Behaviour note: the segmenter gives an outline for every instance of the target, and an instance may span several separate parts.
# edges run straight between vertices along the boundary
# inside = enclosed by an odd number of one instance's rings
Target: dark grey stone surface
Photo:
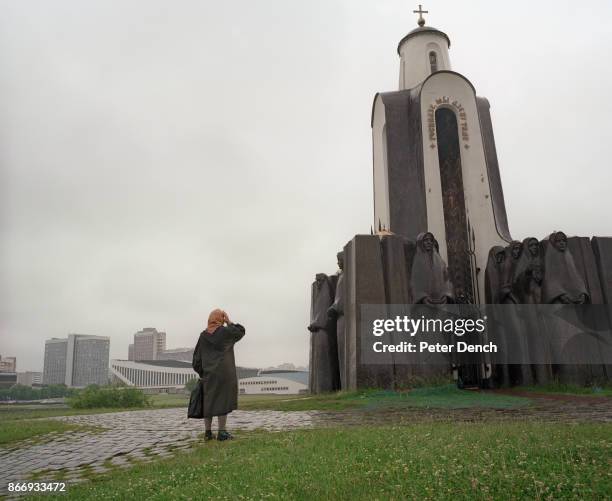
[[[311,334],[309,375],[309,387],[312,394],[335,391],[339,389],[339,379],[337,345],[335,322],[329,321],[328,310],[334,299],[334,292],[333,283],[327,275],[319,273],[312,285],[311,310],[310,323],[307,327]]]
[[[491,201],[497,230],[500,236],[507,241],[512,240],[510,235],[501,180],[490,111],[490,105],[488,100],[483,97],[477,97],[476,100],[481,129],[485,158],[489,180],[489,186],[491,194]]]
[[[382,250],[383,272],[384,281],[386,286],[385,292],[386,302],[389,304],[410,304],[412,300],[411,292],[409,288],[409,284],[407,279],[410,275],[410,266],[414,252],[415,242],[398,235],[384,235],[380,241]]]
[[[603,294],[595,256],[591,242],[588,237],[570,237],[568,241],[568,249],[571,253],[577,269],[584,281],[592,304],[604,304]],[[566,367],[565,371],[572,382],[584,384],[603,380],[606,376],[606,368],[602,361],[602,365],[578,365],[571,367]],[[612,358],[606,355],[612,351],[612,346],[603,340],[593,338],[579,340],[580,345],[579,349],[587,351],[595,361],[598,357],[608,361]],[[604,318],[593,318],[594,328],[605,336],[609,326]]]
[[[591,240],[587,237],[570,237],[568,240],[568,247],[572,255],[575,264],[579,273],[583,279],[592,304],[604,304],[603,293],[594,252]]]
[[[608,317],[608,324],[612,329],[612,237],[593,237],[591,241],[593,253],[595,260],[602,297],[602,303],[607,305]],[[612,365],[606,365],[605,368],[607,380],[612,380]],[[612,332],[607,335],[608,347],[612,344]]]
[[[612,237],[592,237],[592,246],[596,262],[599,280],[602,292],[602,298],[604,303],[610,305],[611,319],[612,321]]]
[[[392,232],[414,239],[418,234],[427,230],[427,215],[426,198],[423,165],[423,152],[420,105],[420,98],[411,97],[411,91],[398,91],[380,94],[385,110],[387,146],[388,180],[389,194],[390,220],[389,228]]]
[[[410,273],[410,266],[414,252],[415,242],[397,235],[387,235],[382,238],[381,242],[386,301],[390,305],[409,305],[412,301],[408,278]],[[394,387],[400,388],[408,385],[420,372],[416,366],[409,359],[409,355],[404,353],[391,353],[394,365]],[[397,344],[405,340],[404,336],[394,333],[391,335],[392,343]],[[401,307],[396,313],[409,315],[409,307]]]
[[[385,291],[381,242],[378,236],[368,235],[356,235],[346,246],[344,250],[345,264],[345,281],[346,293],[345,312],[347,347],[347,388],[354,389],[367,387],[392,388],[394,379],[392,354],[386,354],[387,360],[385,365],[370,365],[362,364],[360,356],[361,346],[361,338],[360,325],[361,319],[360,304],[386,304],[386,295]]]
[[[346,344],[345,325],[344,306],[345,300],[344,271],[344,253],[340,251],[337,255],[337,260],[339,269],[339,273],[335,277],[335,298],[333,303],[328,312],[331,322],[336,322],[336,333],[338,358],[339,382],[340,388],[346,389],[347,385],[346,362]]]

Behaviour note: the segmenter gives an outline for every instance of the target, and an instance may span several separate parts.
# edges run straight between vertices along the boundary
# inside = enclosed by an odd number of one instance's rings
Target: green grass
[[[151,396],[152,404],[150,407],[110,408],[72,409],[65,405],[52,405],[42,408],[40,404],[28,405],[30,404],[20,404],[0,405],[0,424],[7,420],[20,419],[31,419],[60,416],[92,414],[148,409],[170,408],[177,407],[187,407],[189,399],[188,395],[174,394],[157,394]]]
[[[3,421],[0,427],[0,446],[5,446],[28,439],[41,439],[46,435],[53,432],[60,433],[78,430],[91,429],[91,427],[73,424],[65,423],[53,420],[39,420],[35,421],[21,420],[12,420],[10,421]]]
[[[241,396],[239,400],[239,409],[248,410],[277,410],[288,411],[311,410],[340,410],[361,408],[367,410],[416,407],[423,408],[440,408],[453,409],[478,407],[483,408],[511,408],[523,406],[531,403],[528,398],[509,395],[496,394],[489,392],[458,390],[454,384],[434,387],[418,388],[404,392],[376,390],[369,390],[350,392],[342,392],[310,396]]]
[[[269,410],[292,411],[315,410],[342,410],[350,408],[360,407],[364,404],[356,399],[357,392],[339,392],[335,393],[316,395],[243,395],[239,396],[238,405],[239,410]]]
[[[401,392],[377,390],[365,390],[349,392],[341,392],[317,395],[240,395],[238,405],[240,410],[265,410],[298,411],[310,410],[339,411],[350,409],[404,408],[408,407],[455,408],[485,407],[490,408],[510,408],[526,405],[530,402],[528,398],[484,392],[460,390],[452,385],[420,388]],[[0,405],[0,422],[16,419],[30,419],[60,416],[129,411],[147,408],[157,409],[162,408],[187,407],[189,396],[180,394],[159,394],[151,396],[153,406],[140,408],[110,408],[72,409],[65,406],[51,406],[41,409],[39,405]]]
[[[140,500],[195,499],[283,499],[299,500],[322,499],[338,500],[405,499],[610,499],[612,495],[612,476],[609,469],[612,456],[612,424],[558,424],[520,423],[488,424],[417,423],[403,427],[366,427],[307,430],[282,433],[244,433],[231,443],[211,442],[173,458],[93,477],[93,482],[67,487],[68,497],[75,499],[127,499]]]
[[[156,394],[150,395],[151,400],[152,404],[152,408],[162,408],[183,407],[187,407],[189,402],[189,395],[183,394],[168,394],[162,393],[160,394]]]
[[[10,406],[0,406],[0,426],[3,426],[6,421],[15,420],[17,419],[22,420],[44,418],[62,416],[105,413],[108,412],[119,412],[125,410],[136,410],[134,409],[106,408],[98,409],[71,409],[65,406],[50,406],[47,408],[39,408],[38,406],[20,405],[12,405]]]

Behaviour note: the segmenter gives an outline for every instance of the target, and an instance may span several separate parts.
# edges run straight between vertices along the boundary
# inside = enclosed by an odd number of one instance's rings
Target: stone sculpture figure
[[[577,382],[586,383],[589,377],[590,368],[577,362],[581,360],[593,360],[597,357],[598,349],[597,342],[579,327],[582,323],[580,317],[583,311],[577,308],[571,308],[572,305],[582,305],[590,302],[590,297],[584,280],[578,271],[567,243],[567,236],[561,230],[553,233],[544,241],[544,260],[545,276],[542,287],[542,303],[564,305],[563,311],[559,310],[555,313],[547,316],[547,324],[551,338],[550,347],[552,355],[556,364],[552,366],[553,374],[562,382]]]
[[[543,275],[544,271],[540,242],[534,237],[530,237],[523,240],[521,256],[513,273],[513,283],[520,303],[527,304],[537,304],[541,303]]]
[[[500,312],[503,322],[503,328],[507,358],[516,360],[527,359],[529,352],[526,339],[524,322],[517,306],[501,308]],[[499,303],[503,305],[517,305],[521,303],[520,294],[515,279],[516,274],[523,255],[523,243],[514,239],[506,248],[502,269],[502,282],[499,297]],[[510,364],[507,368],[507,379],[502,383],[511,385],[530,384],[532,380],[532,373],[528,364]]]
[[[344,307],[345,290],[344,289],[344,253],[340,251],[337,255],[337,262],[339,269],[336,286],[335,297],[334,301],[328,310],[328,315],[331,321],[336,323],[337,353],[338,351],[339,382],[340,388],[346,388],[346,361]]]
[[[436,249],[436,241],[432,233],[426,232],[418,235],[415,255],[412,264],[410,283],[413,299],[415,304],[443,304],[452,303],[454,298],[446,264],[442,259]]]
[[[311,333],[310,360],[310,375],[309,386],[312,394],[335,391],[339,388],[337,342],[333,331],[333,327],[329,321],[327,312],[333,301],[333,292],[332,285],[328,276],[321,273],[316,275],[316,279],[312,286],[311,309],[310,323],[308,329]]]
[[[494,386],[499,387],[503,386],[509,383],[510,378],[506,361],[507,349],[505,325],[506,324],[503,309],[492,307],[489,316],[491,321],[488,322],[489,329],[488,336],[488,340],[494,343],[498,348],[492,371],[492,378]],[[487,304],[499,304],[501,301],[501,292],[506,254],[505,248],[500,246],[495,246],[490,249],[485,274],[485,299]]]
[[[546,277],[543,282],[542,297],[542,302],[549,304],[584,304],[589,302],[589,297],[584,280],[578,272],[572,256],[567,247],[567,236],[562,232],[558,231],[551,234],[547,239],[544,257],[544,267],[546,271]]]
[[[537,238],[529,237],[523,240],[522,253],[513,274],[513,287],[521,304],[530,305],[522,308],[522,318],[523,330],[519,333],[531,359],[537,361],[531,367],[532,376],[535,381],[541,384],[545,384],[551,381],[552,375],[551,357],[547,326],[542,320],[536,305],[542,303],[542,288],[544,276],[544,268],[541,245]]]
[[[496,304],[500,302],[499,299],[501,290],[503,266],[505,258],[505,249],[500,246],[493,246],[489,252],[487,266],[485,272],[485,298],[486,304]]]
[[[518,241],[514,240],[510,244],[505,250],[505,254],[502,267],[500,294],[499,296],[500,304],[516,304],[520,302],[513,287],[513,279],[516,268],[522,253],[522,243]]]
[[[453,288],[449,278],[447,266],[438,253],[436,247],[436,240],[431,232],[418,234],[410,275],[410,287],[414,305],[411,314],[414,319],[422,316],[445,319],[447,312],[430,308],[429,306],[442,305],[454,302]],[[420,371],[423,378],[447,376],[451,368],[452,360],[450,355],[441,353],[419,353],[416,358],[420,361]],[[446,343],[448,340],[443,333],[429,333],[427,339],[428,343]],[[422,340],[417,338],[417,342]]]

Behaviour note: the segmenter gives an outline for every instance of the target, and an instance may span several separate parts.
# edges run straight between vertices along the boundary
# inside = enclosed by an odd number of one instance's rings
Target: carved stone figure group
[[[497,246],[490,250],[485,275],[485,300],[486,304],[515,305],[559,304],[563,305],[584,304],[591,301],[585,281],[579,272],[568,245],[568,237],[562,232],[555,232],[541,242],[533,237],[511,242],[505,247]],[[341,251],[337,256],[339,270],[335,275],[317,274],[313,284],[309,330],[311,334],[310,353],[310,392],[315,393],[335,391],[347,387],[350,372],[349,363],[356,364],[355,355],[348,349],[345,316],[348,298],[344,268],[344,256]],[[466,303],[462,294],[450,281],[448,267],[440,255],[437,241],[431,232],[419,234],[415,242],[407,240],[405,244],[407,302],[425,306]],[[546,347],[520,333],[529,332],[559,332],[560,326],[550,322],[546,323],[523,307],[522,313],[516,314],[517,309],[504,308],[512,314],[504,319],[502,332],[491,333],[492,339],[496,341],[504,353],[515,350],[541,360],[552,354],[542,352],[556,347]],[[500,386],[546,382],[558,375],[553,364],[506,361],[497,359],[493,369],[493,385]],[[455,361],[468,367],[476,362]],[[382,239],[398,237],[378,236]]]
[[[339,270],[335,275],[317,274],[312,287],[311,315],[308,329],[311,333],[310,354],[310,392],[315,393],[334,391],[347,387],[348,369],[348,355],[344,313],[346,298],[344,266],[344,255],[341,251],[337,256]],[[416,242],[416,249],[410,263],[407,263],[409,286],[413,304],[440,305],[455,302],[453,289],[446,264],[440,256],[438,243],[432,233],[427,232],[419,235]]]
[[[584,280],[578,272],[572,255],[568,247],[567,236],[558,230],[541,242],[536,237],[525,238],[522,243],[514,240],[505,248],[497,246],[490,250],[485,276],[485,295],[487,304],[584,304],[589,302],[589,296]]]
[[[490,334],[500,346],[501,351],[510,361],[523,360],[522,364],[498,362],[494,368],[493,381],[496,386],[541,383],[548,383],[551,379],[560,377],[566,368],[556,363],[573,334],[567,330],[571,323],[556,321],[554,316],[541,314],[546,310],[520,306],[546,304],[579,305],[590,303],[590,297],[584,280],[580,274],[568,245],[568,239],[565,233],[558,231],[551,234],[541,242],[533,236],[520,241],[512,241],[506,248],[497,246],[490,249],[485,276],[485,295],[487,304],[520,305],[515,307],[496,309],[499,328]]]

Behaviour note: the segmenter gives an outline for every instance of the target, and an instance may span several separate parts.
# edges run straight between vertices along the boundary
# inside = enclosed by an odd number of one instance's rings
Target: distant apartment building
[[[38,386],[42,384],[42,372],[28,371],[24,371],[26,372],[21,372],[17,373],[17,384],[27,386]]]
[[[43,372],[43,384],[49,385],[56,384],[65,384],[66,376],[66,363],[68,338],[53,338],[45,341],[45,346]]]
[[[8,389],[14,386],[17,382],[17,373],[13,372],[0,372],[0,389]]]
[[[148,360],[158,360],[159,357],[166,348],[166,333],[157,331],[158,330],[149,326],[134,334],[133,361]]]
[[[2,357],[0,354],[0,372],[9,372],[13,373],[16,372],[16,357]]]
[[[43,376],[43,384],[65,384],[70,387],[82,387],[92,384],[98,384],[103,385],[108,383],[108,376],[110,341],[110,337],[74,334],[70,334],[66,339],[55,338],[50,339],[45,342],[45,350]]]
[[[134,344],[129,344],[128,351],[128,359],[129,361],[133,361],[134,359]]]
[[[183,361],[191,363],[193,359],[194,348],[177,348],[175,349],[169,349],[165,350],[159,355],[158,360],[174,360]]]

